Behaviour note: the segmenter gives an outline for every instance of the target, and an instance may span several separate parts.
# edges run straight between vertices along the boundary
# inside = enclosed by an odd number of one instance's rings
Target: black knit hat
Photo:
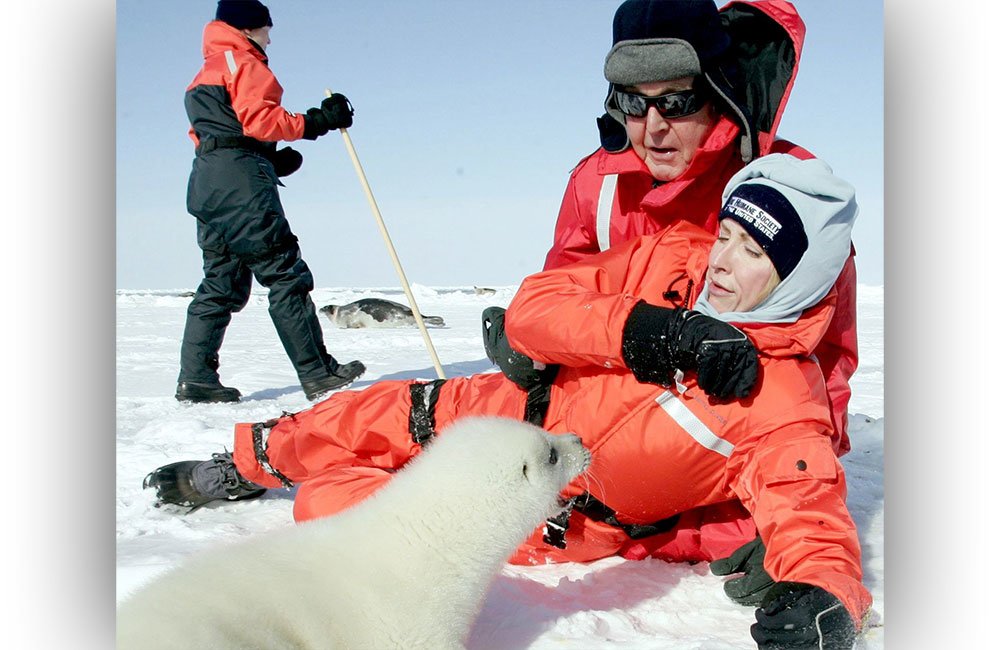
[[[719,220],[731,218],[737,221],[767,254],[781,279],[785,279],[797,265],[808,247],[808,239],[798,212],[789,200],[777,188],[761,183],[748,182],[737,186],[729,196],[719,215]]]
[[[267,26],[273,26],[268,8],[257,0],[219,0],[216,15],[216,19],[224,22],[238,29],[255,29]]]
[[[716,4],[711,0],[626,0],[617,10],[613,20],[613,46],[606,58],[604,73],[609,82],[626,86],[698,75],[716,67],[718,60],[729,46],[730,39],[723,27]]]

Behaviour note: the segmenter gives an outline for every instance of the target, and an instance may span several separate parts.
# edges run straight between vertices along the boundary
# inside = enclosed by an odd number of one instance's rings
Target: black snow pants
[[[242,149],[217,149],[195,158],[188,186],[187,209],[197,219],[197,242],[202,251],[204,277],[189,306],[181,350],[181,367],[178,381],[218,383],[219,351],[233,313],[241,310],[248,302],[254,278],[268,290],[269,314],[286,353],[301,381],[326,377],[338,363],[327,353],[315,307],[309,295],[314,286],[312,274],[302,257],[296,238],[291,232],[278,196],[278,179],[270,162],[260,154]]]

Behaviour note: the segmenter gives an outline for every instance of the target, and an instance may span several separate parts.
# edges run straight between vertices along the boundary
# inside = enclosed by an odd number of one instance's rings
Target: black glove
[[[755,539],[739,547],[728,557],[711,562],[709,568],[714,575],[731,575],[742,572],[743,576],[727,580],[724,584],[724,590],[727,596],[738,604],[745,605],[760,606],[767,592],[775,583],[763,566],[765,547],[759,534]]]
[[[348,99],[340,93],[334,93],[322,101],[320,108],[309,108],[304,115],[305,123],[303,135],[304,139],[314,140],[318,137],[326,134],[331,130],[350,127],[353,123],[354,109]]]
[[[675,370],[698,370],[697,384],[709,395],[722,399],[735,396],[741,398],[749,395],[756,381],[757,373],[757,351],[745,334],[733,326],[695,311],[654,306],[640,301],[629,315],[624,328],[622,352],[625,363],[639,381],[658,384],[667,387],[673,385]]]
[[[498,307],[489,307],[482,313],[482,324],[484,345],[487,356],[492,363],[496,364],[507,378],[527,390],[539,385],[551,383],[558,371],[558,365],[553,364],[545,365],[543,369],[537,369],[532,359],[525,355],[512,349],[505,334],[505,309]]]
[[[284,177],[293,173],[299,169],[303,161],[302,155],[296,150],[290,147],[284,147],[274,152],[270,157],[270,160],[278,177]]]
[[[762,604],[755,612],[757,622],[750,629],[751,635],[760,650],[788,650],[804,648],[823,650],[850,650],[853,646],[857,631],[853,620],[841,601],[824,589],[809,584],[794,582],[778,582],[766,595]]]

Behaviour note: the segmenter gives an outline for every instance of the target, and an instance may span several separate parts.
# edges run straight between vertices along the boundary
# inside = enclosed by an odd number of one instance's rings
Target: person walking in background
[[[241,396],[238,389],[222,385],[218,374],[220,349],[233,313],[241,310],[249,299],[253,278],[268,289],[269,312],[276,331],[308,399],[314,400],[333,390],[349,385],[366,370],[359,360],[341,364],[327,352],[315,307],[310,297],[315,282],[286,219],[278,194],[279,178],[295,172],[302,163],[302,155],[290,147],[277,148],[276,141],[313,140],[333,130],[352,126],[353,108],[345,96],[335,93],[301,115],[287,111],[281,106],[282,88],[270,70],[266,53],[273,25],[268,8],[257,0],[219,0],[215,19],[205,26],[203,40],[204,65],[187,89],[184,102],[191,127],[189,133],[197,149],[187,190],[187,209],[196,219],[198,244],[203,254],[204,277],[188,309],[181,350],[176,400],[188,402],[237,402]]]
[[[598,119],[601,147],[576,164],[566,188],[543,269],[556,269],[643,235],[653,234],[679,222],[690,222],[713,234],[718,230],[718,204],[727,180],[753,160],[770,153],[787,153],[803,159],[814,157],[808,150],[776,136],[797,72],[806,29],[793,5],[783,0],[734,1],[719,9],[712,0],[625,0],[615,12],[612,29],[612,46],[605,59],[604,76],[609,83],[604,115]],[[745,543],[732,570],[753,572],[753,580],[738,579],[727,585],[727,593],[739,602],[756,603],[770,581],[759,565],[763,552],[751,518],[736,501],[685,513],[658,554],[680,560],[721,560]],[[853,248],[835,284],[835,313],[816,351],[831,405],[834,449],[841,456],[851,449],[846,430],[850,378],[858,366],[856,322],[856,272]],[[483,315],[487,356],[506,374],[529,390],[552,375],[508,344],[503,333],[502,309],[489,307]],[[689,282],[680,281],[663,287],[664,296],[681,305],[693,289]]]

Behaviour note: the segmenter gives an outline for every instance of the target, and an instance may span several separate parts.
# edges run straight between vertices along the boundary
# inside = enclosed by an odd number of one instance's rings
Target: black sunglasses
[[[706,102],[706,96],[696,88],[674,92],[652,97],[625,91],[615,86],[613,93],[614,100],[619,109],[626,115],[633,117],[645,117],[650,107],[654,106],[663,118],[678,118],[693,114],[702,108]]]

